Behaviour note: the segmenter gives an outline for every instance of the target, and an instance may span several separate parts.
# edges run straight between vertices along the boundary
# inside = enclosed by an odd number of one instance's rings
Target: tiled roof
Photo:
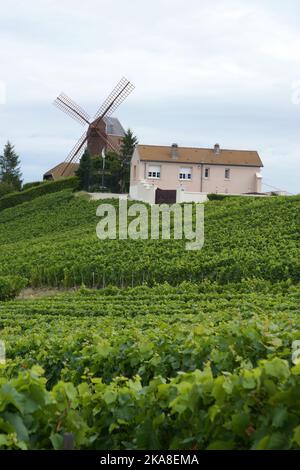
[[[234,165],[247,166],[262,167],[263,165],[261,160],[257,151],[237,150],[220,149],[220,153],[216,154],[213,148],[203,148],[177,147],[177,158],[173,160],[171,154],[172,146],[140,145],[137,146],[140,159],[141,161],[190,163],[199,164],[203,163],[206,164]]]
[[[75,171],[79,168],[79,164],[77,163],[70,163],[66,169],[62,177],[62,173],[64,169],[64,168],[67,164],[66,162],[62,162],[50,170],[45,173],[44,176],[52,176],[54,180],[56,180],[60,178],[67,178],[65,177],[75,176]]]

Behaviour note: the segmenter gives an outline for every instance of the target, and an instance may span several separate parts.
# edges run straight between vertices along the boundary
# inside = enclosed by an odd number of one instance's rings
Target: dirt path
[[[52,288],[54,289],[44,288],[26,288],[21,292],[17,298],[23,300],[28,299],[32,299],[46,297],[61,295],[66,293],[67,292],[73,292],[77,289],[58,289]]]

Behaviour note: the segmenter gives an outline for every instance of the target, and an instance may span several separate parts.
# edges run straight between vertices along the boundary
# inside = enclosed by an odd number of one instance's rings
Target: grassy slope
[[[221,282],[236,281],[249,277],[259,277],[273,281],[290,278],[297,282],[300,280],[300,248],[299,243],[300,197],[263,199],[235,198],[207,203],[205,207],[205,246],[200,252],[189,252],[184,249],[185,241],[99,241],[96,236],[95,229],[98,220],[95,214],[99,202],[88,202],[81,198],[75,198],[69,189],[60,192],[43,196],[33,201],[0,212],[0,273],[18,273],[27,276],[33,285],[60,285],[71,286],[83,283],[100,286],[110,283],[121,285],[141,284],[145,280],[151,283],[166,281],[176,284],[184,280],[200,281],[207,278]]]
[[[0,448],[61,448],[64,433],[73,433],[76,448],[110,449],[115,448],[175,449],[234,448],[299,449],[300,443],[294,440],[299,420],[299,369],[291,364],[292,343],[299,338],[299,284],[300,259],[299,246],[299,220],[300,198],[239,199],[211,202],[206,205],[205,248],[194,253],[184,251],[184,242],[116,241],[100,242],[95,235],[97,202],[91,203],[73,196],[70,191],[61,191],[0,212],[0,273],[19,273],[27,275],[34,284],[93,283],[92,271],[96,285],[110,282],[118,285],[142,282],[143,278],[173,283],[208,278],[223,282],[232,281],[224,285],[209,282],[197,283],[185,282],[175,287],[164,284],[123,289],[112,286],[105,289],[62,294],[53,297],[0,303],[0,339],[5,341],[8,363],[0,368],[0,384],[8,385],[13,397],[30,401],[30,408],[14,408],[6,392],[1,419],[11,429],[10,417],[25,423],[30,433],[1,434]],[[46,379],[37,377],[42,371],[30,367],[37,364],[43,367]],[[250,279],[239,283],[241,277],[261,277],[261,280]],[[46,386],[56,401],[52,405]],[[33,398],[37,399],[38,407],[32,407]],[[110,427],[116,423],[113,433]]]
[[[216,375],[224,371],[232,372],[242,367],[253,368],[259,360],[278,356],[291,362],[291,343],[299,337],[299,310],[300,286],[289,286],[286,282],[271,286],[264,282],[247,282],[222,287],[211,284],[199,285],[185,283],[177,287],[162,285],[151,288],[144,286],[125,289],[109,288],[102,290],[81,291],[48,298],[7,302],[0,307],[1,337],[7,344],[7,360],[6,372],[27,368],[37,363],[43,367],[51,384],[62,378],[79,384],[85,370],[110,382],[112,378],[121,375],[132,378],[138,373],[145,383],[158,374],[168,377],[174,376],[179,371],[187,371],[203,368],[205,363],[210,362]]]
[[[0,448],[24,448],[61,449],[64,433],[72,433],[76,449],[252,449],[300,449],[300,442],[295,439],[299,429],[300,408],[299,404],[300,368],[292,364],[292,343],[299,338],[299,286],[285,282],[273,283],[249,280],[242,283],[221,285],[184,283],[177,287],[162,285],[151,288],[144,286],[126,289],[111,288],[63,294],[48,299],[22,300],[0,304],[0,337],[6,343],[7,361],[0,369],[0,398],[4,398],[0,417],[3,422]],[[7,434],[7,429],[18,434]]]

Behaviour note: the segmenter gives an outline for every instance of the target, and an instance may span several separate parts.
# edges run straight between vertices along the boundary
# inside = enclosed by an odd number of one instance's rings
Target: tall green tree
[[[106,178],[106,183],[109,187],[111,192],[119,193],[120,191],[121,166],[121,161],[119,155],[115,152],[109,151],[111,152],[107,152],[106,159],[106,167],[108,174]]]
[[[123,138],[121,147],[120,152],[120,161],[121,165],[120,174],[120,189],[121,193],[128,192],[129,188],[130,178],[130,166],[131,160],[135,147],[139,143],[137,138],[129,128]]]
[[[0,181],[9,185],[13,186],[13,189],[20,190],[22,185],[22,175],[20,167],[20,159],[16,152],[13,145],[8,141],[4,148],[3,155],[0,156]]]
[[[129,128],[128,130],[123,138],[119,154],[109,151],[106,153],[105,168],[103,172],[103,161],[101,157],[95,156],[91,157],[87,149],[81,159],[79,168],[75,174],[79,177],[80,185],[79,183],[80,189],[87,191],[99,191],[104,178],[104,185],[108,191],[115,192],[125,192],[129,190],[130,174],[130,165],[132,156],[134,149],[138,142],[137,138]]]
[[[79,185],[80,189],[87,191],[89,191],[91,184],[92,186],[93,172],[93,166],[91,157],[87,149],[86,149],[80,161],[80,164],[78,169],[76,173],[79,179]]]

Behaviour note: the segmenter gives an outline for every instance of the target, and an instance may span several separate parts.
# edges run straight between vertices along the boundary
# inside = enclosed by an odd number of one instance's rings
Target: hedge
[[[218,200],[222,200],[228,197],[227,195],[211,193],[207,195],[209,201]]]
[[[28,190],[28,189],[39,186],[46,183],[46,181],[37,181],[33,182],[29,182],[24,184],[22,188],[22,191]]]
[[[38,197],[43,195],[60,191],[64,189],[71,188],[75,190],[78,186],[78,177],[71,177],[69,178],[61,179],[57,181],[46,182],[38,186],[30,188],[24,191],[11,193],[7,195],[0,198],[0,211],[32,200]]]
[[[24,278],[20,276],[0,276],[0,301],[3,301],[12,299],[16,297],[27,284],[28,283],[27,279]]]

